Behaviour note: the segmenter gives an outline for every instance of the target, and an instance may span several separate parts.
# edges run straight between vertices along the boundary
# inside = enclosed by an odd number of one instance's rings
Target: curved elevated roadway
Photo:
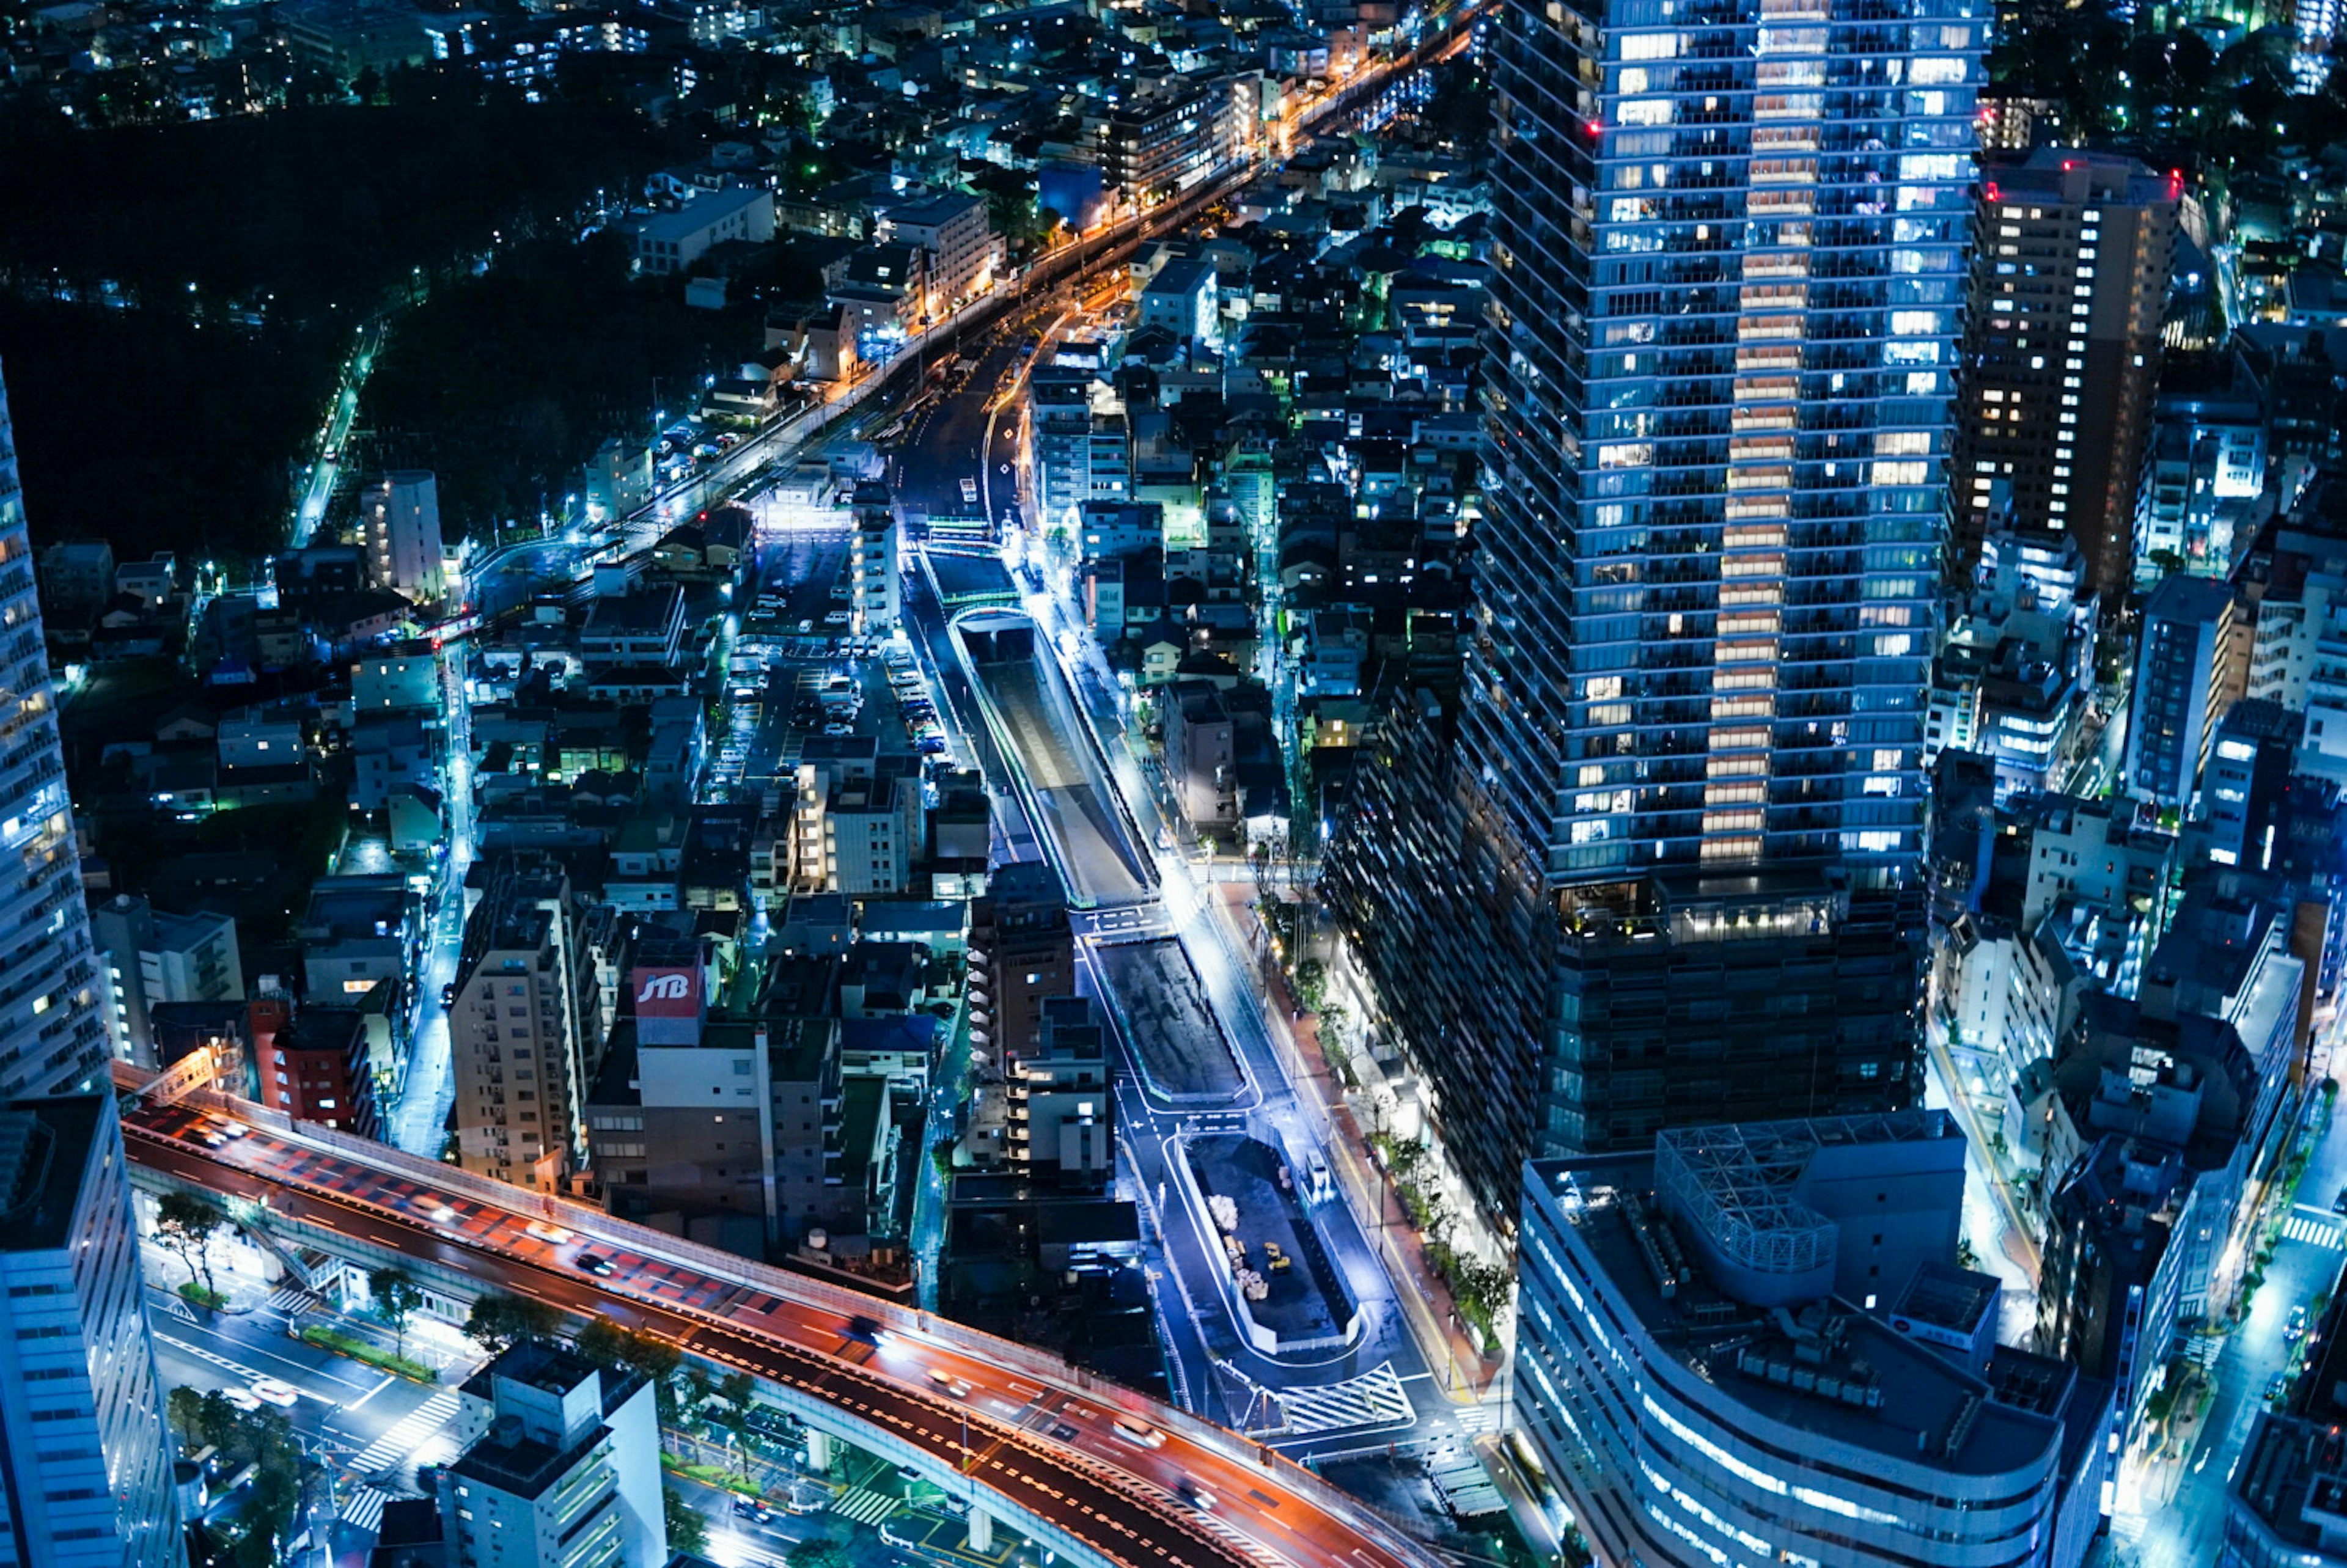
[[[1436,1557],[1338,1490],[1237,1435],[1085,1375],[1042,1353],[626,1223],[590,1208],[515,1188],[202,1091],[176,1105],[128,1107],[122,1121],[134,1175],[149,1189],[192,1188],[255,1204],[261,1225],[288,1227],[359,1261],[395,1258],[425,1276],[532,1296],[575,1316],[601,1313],[672,1341],[691,1355],[754,1374],[784,1409],[824,1430],[904,1462],[1045,1543],[1103,1568],[1431,1568]],[[576,1266],[582,1248],[611,1259],[615,1272],[600,1278]],[[1155,1436],[1144,1444],[1118,1434],[1120,1418]],[[877,1346],[857,1336],[858,1319],[885,1326]],[[135,1088],[144,1076],[118,1069],[118,1083]],[[1209,1493],[1211,1510],[1187,1499]]]

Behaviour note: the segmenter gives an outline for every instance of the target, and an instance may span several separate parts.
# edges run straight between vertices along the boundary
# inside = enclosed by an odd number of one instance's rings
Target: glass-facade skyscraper
[[[0,384],[0,856],[8,872],[0,898],[0,1102],[17,1095],[79,1093],[104,1087],[108,1046],[65,775],[5,385]]]
[[[1947,466],[1971,219],[1974,101],[1991,13],[1982,0],[1508,0],[1493,47],[1498,113],[1478,637],[1448,762],[1408,797],[1409,765],[1375,770],[1331,875],[1336,907],[1426,1075],[1446,1143],[1495,1216],[1507,1216],[1522,1158],[1641,1146],[1664,1124],[1895,1108],[1912,1092],[1921,900],[1911,892],[1925,814],[1921,731],[1947,517]]]

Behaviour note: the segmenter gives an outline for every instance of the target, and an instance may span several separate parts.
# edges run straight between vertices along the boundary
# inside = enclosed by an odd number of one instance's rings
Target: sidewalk
[[[1366,1134],[1319,1047],[1317,1017],[1301,1012],[1280,967],[1263,954],[1260,926],[1252,908],[1253,882],[1215,883],[1214,903],[1235,950],[1254,968],[1266,1028],[1299,1100],[1317,1113],[1329,1132],[1327,1144],[1334,1173],[1370,1248],[1386,1266],[1413,1336],[1448,1398],[1460,1404],[1481,1403],[1493,1394],[1504,1371],[1504,1358],[1486,1358],[1460,1328],[1449,1286],[1427,1264],[1405,1210],[1381,1172],[1366,1156]]]

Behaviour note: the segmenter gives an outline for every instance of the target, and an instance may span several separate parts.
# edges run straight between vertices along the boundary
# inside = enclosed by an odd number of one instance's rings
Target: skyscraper
[[[2157,177],[2131,159],[2046,148],[2021,159],[1991,163],[1983,169],[1955,477],[1958,533],[1967,559],[1977,555],[1983,536],[2003,524],[2069,532],[2086,556],[2089,591],[2115,596],[2137,579],[2135,528],[2138,486],[2158,377],[2161,337],[2176,237],[2180,181]]]
[[[183,1561],[161,1392],[141,1303],[141,1282],[124,1150],[111,1100],[95,1094],[0,1103],[0,1568],[165,1568]]]
[[[1603,7],[1510,3],[1499,26],[1495,269],[1487,343],[1485,518],[1478,531],[1481,636],[1470,655],[1453,764],[1430,788],[1399,794],[1413,766],[1372,770],[1355,833],[1378,847],[1340,850],[1331,888],[1391,1017],[1427,1071],[1437,1124],[1489,1214],[1507,1225],[1523,1157],[1636,1146],[1666,1123],[1891,1108],[1912,1092],[1922,709],[1947,503],[1945,473],[1971,202],[1973,116],[1989,10],[1983,0],[1632,0]]]
[[[5,385],[0,384],[0,850],[12,863],[6,891],[0,901],[0,1098],[87,1091],[97,1087],[106,1070],[107,1038],[71,822],[70,811]]]

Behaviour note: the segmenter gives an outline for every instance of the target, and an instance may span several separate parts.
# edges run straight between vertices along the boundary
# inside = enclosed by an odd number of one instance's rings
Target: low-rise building
[[[1804,1562],[1849,1567],[1999,1563],[2078,1568],[2101,1526],[2110,1388],[2068,1366],[1995,1344],[1997,1281],[1954,1266],[1964,1183],[1963,1138],[1945,1112],[1684,1128],[1658,1133],[1653,1153],[1530,1163],[1524,1170],[1515,1389],[1524,1429],[1601,1562]]]
[[[481,1568],[533,1568],[554,1563],[596,1564],[600,1568],[664,1568],[669,1559],[656,1391],[643,1372],[598,1368],[567,1348],[543,1340],[527,1340],[508,1349],[463,1386],[456,1425],[465,1451],[438,1473],[437,1494],[449,1561]]]

